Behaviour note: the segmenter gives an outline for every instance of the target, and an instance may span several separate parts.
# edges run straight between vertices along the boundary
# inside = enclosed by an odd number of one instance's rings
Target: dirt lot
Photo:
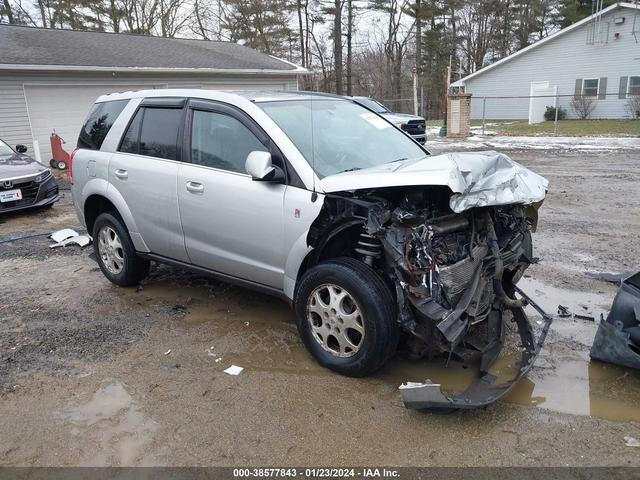
[[[156,266],[138,290],[111,286],[88,255],[92,247],[51,250],[46,236],[5,241],[67,227],[79,228],[68,190],[52,210],[0,218],[0,442],[0,465],[453,465],[458,466],[553,465],[640,465],[640,449],[625,446],[624,436],[640,437],[640,372],[588,361],[588,350],[597,326],[594,322],[556,319],[538,364],[507,399],[485,410],[440,415],[404,410],[396,387],[403,381],[432,379],[455,391],[470,377],[467,369],[395,359],[389,367],[371,379],[349,379],[323,370],[309,357],[297,337],[290,309],[281,301],[164,266]],[[550,194],[542,209],[539,230],[534,239],[540,262],[531,268],[521,285],[553,314],[560,302],[574,311],[598,317],[611,303],[617,287],[585,276],[586,271],[628,272],[638,267],[640,222],[640,153],[559,156],[552,153],[512,153],[513,157],[550,179]],[[246,368],[239,377],[222,373],[232,363]]]

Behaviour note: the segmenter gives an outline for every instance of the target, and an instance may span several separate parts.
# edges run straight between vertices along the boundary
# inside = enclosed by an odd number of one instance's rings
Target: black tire
[[[100,214],[96,219],[92,234],[94,246],[98,263],[104,275],[113,283],[120,286],[129,286],[136,285],[147,276],[150,264],[148,260],[141,258],[137,255],[129,234],[124,223],[118,215],[111,212],[106,212]],[[109,269],[106,265],[100,250],[101,248],[99,237],[100,231],[105,227],[109,227],[115,232],[120,240],[122,248],[123,265],[120,271],[115,273]]]
[[[358,377],[369,375],[384,366],[396,352],[399,335],[399,327],[396,320],[396,304],[390,290],[379,275],[366,264],[348,257],[340,257],[317,265],[305,272],[297,286],[294,301],[297,328],[305,346],[316,360],[324,367],[347,376]],[[350,357],[341,357],[326,350],[316,338],[312,330],[311,323],[308,319],[309,312],[308,301],[315,290],[326,284],[333,284],[348,292],[353,298],[361,310],[364,333],[358,350]]]

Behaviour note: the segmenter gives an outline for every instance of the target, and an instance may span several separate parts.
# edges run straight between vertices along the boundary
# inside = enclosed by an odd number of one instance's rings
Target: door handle
[[[114,173],[116,177],[123,180],[128,178],[128,171],[123,169],[116,169]]]
[[[200,183],[191,181],[187,181],[186,186],[187,190],[192,193],[196,193],[199,194],[204,192],[204,187],[205,186]]]

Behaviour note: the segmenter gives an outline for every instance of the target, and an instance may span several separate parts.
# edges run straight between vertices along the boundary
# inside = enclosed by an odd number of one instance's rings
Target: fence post
[[[482,117],[482,134],[484,137],[485,133],[485,120],[486,102],[486,97],[483,98]]]
[[[555,110],[554,131],[554,135],[558,137],[558,116],[559,102],[558,91],[556,87],[555,104]]]

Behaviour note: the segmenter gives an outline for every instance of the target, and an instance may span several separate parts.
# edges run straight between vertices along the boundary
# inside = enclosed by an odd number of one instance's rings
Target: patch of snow
[[[480,148],[487,149],[518,150],[546,150],[587,151],[591,152],[610,151],[640,150],[640,137],[566,137],[544,136],[482,136],[476,135],[463,140],[450,140],[435,136],[428,138],[427,147],[432,146],[439,151],[444,148],[448,150],[457,149],[476,149]]]

